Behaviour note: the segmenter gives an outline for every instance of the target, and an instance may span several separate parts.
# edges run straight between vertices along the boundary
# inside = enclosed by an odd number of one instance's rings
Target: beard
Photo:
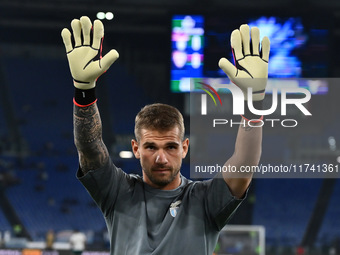
[[[181,166],[177,167],[178,168],[169,167],[165,167],[161,165],[157,165],[150,168],[151,169],[143,168],[144,172],[148,178],[155,186],[159,188],[164,187],[172,182],[179,173],[180,171]],[[159,171],[160,169],[165,170],[167,171],[160,173]]]

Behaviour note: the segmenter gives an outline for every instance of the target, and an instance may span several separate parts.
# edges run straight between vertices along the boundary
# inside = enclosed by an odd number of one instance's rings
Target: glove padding
[[[253,101],[259,101],[264,99],[266,86],[268,77],[268,64],[270,48],[270,42],[268,37],[264,37],[261,43],[262,46],[261,55],[259,51],[260,47],[260,33],[258,27],[251,27],[251,40],[250,42],[249,25],[241,25],[239,29],[234,30],[231,35],[231,45],[234,56],[235,66],[225,58],[221,58],[219,62],[219,66],[227,75],[231,81],[241,88],[244,94],[245,99],[246,101],[248,97],[247,93],[248,87],[251,87],[253,91],[253,95],[252,97]]]
[[[101,46],[104,35],[104,27],[101,21],[97,20],[94,21],[93,30],[93,37],[92,46],[90,45],[92,24],[90,19],[84,15],[80,20],[76,19],[72,20],[71,25],[73,31],[73,35],[75,43],[74,47],[72,46],[71,37],[71,32],[66,28],[63,29],[61,34],[66,50],[71,73],[74,81],[74,86],[79,89],[87,90],[95,87],[97,78],[109,69],[109,67],[118,59],[119,55],[116,50],[112,50],[103,57],[101,55]],[[99,53],[99,60],[94,60],[94,59]],[[83,36],[83,40],[81,39],[81,35]]]

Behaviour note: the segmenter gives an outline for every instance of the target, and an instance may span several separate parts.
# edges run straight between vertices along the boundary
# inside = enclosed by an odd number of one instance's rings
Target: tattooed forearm
[[[90,106],[86,107],[82,107],[74,106],[74,140],[78,151],[81,169],[84,174],[91,170],[97,169],[104,165],[108,161],[109,155],[107,149],[102,139],[102,126],[99,112],[96,103]]]
[[[88,149],[90,150],[89,151],[83,150],[84,151],[78,150],[78,152],[81,169],[85,175],[88,171],[97,169],[104,165],[107,161],[109,156],[106,148],[103,142],[97,142],[99,143],[94,143],[92,147]]]
[[[99,112],[97,107],[94,103],[93,105],[86,107],[81,108],[81,107],[74,106],[74,133],[75,139],[79,144],[79,146],[86,145],[101,137],[102,130],[100,117]]]

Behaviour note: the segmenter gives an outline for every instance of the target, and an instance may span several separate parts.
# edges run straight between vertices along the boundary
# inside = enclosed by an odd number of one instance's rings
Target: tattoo
[[[88,171],[97,169],[101,167],[106,163],[109,158],[109,154],[107,149],[102,139],[102,127],[101,120],[98,108],[96,103],[86,107],[79,107],[74,104],[74,140],[78,151],[80,164],[83,174],[86,174]]]

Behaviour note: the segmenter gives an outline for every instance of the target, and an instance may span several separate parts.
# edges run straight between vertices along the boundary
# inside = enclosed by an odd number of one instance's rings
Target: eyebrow
[[[179,146],[180,144],[176,142],[170,142],[166,143],[167,146],[171,146],[169,145],[174,146]]]
[[[146,142],[142,144],[144,145],[142,146],[146,147],[149,146],[153,146],[157,147],[156,143],[152,142]],[[180,144],[176,142],[169,142],[164,145],[166,146],[179,146]]]
[[[143,143],[144,148],[145,147],[148,146],[155,146],[155,143],[153,142],[147,142]]]

